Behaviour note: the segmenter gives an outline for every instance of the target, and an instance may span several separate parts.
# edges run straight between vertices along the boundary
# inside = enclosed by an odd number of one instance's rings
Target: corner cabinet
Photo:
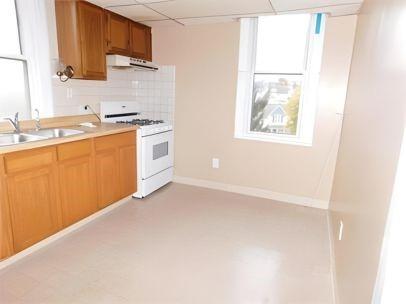
[[[116,54],[125,56],[129,55],[131,51],[130,42],[130,21],[126,18],[122,16],[109,11],[105,11],[106,45],[107,49],[107,53],[112,54]]]
[[[134,22],[130,22],[130,29],[131,41],[130,40],[131,47],[131,56],[137,58],[146,59],[144,60],[152,61],[152,46],[151,39],[152,41],[151,29],[150,27]]]
[[[77,0],[68,1],[64,0],[55,0],[55,6],[57,30],[59,55],[61,61],[66,65],[71,65],[74,69],[74,74],[73,78],[81,79],[100,80],[106,80],[107,74],[105,53],[105,34],[104,11],[102,8],[85,1]]]
[[[138,58],[150,61],[152,60],[152,39],[151,28],[145,25],[133,21],[115,13],[105,10],[106,32],[106,45],[108,54],[116,54]]]
[[[131,131],[117,134],[76,141],[48,147],[31,149],[19,152],[11,152],[0,156],[0,260],[10,256],[40,241],[109,205],[132,194],[137,191],[136,160],[136,131]]]

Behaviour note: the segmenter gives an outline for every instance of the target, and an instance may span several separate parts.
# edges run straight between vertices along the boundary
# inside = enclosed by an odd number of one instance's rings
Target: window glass
[[[0,75],[1,90],[0,91],[0,114],[2,117],[14,115],[16,111],[21,113],[22,119],[29,111],[29,104],[27,96],[26,79],[25,62],[16,60],[2,59],[0,57],[0,71],[4,71]]]
[[[0,48],[0,55],[21,54],[19,38],[18,26],[16,12],[15,4],[14,0],[0,0],[0,35],[1,39]]]
[[[254,78],[253,99],[251,111],[251,118],[250,131],[254,132],[273,133],[278,134],[297,135],[297,130],[298,118],[303,75],[285,75],[263,74],[256,74]]]
[[[258,22],[257,42],[256,63],[255,71],[263,71],[275,73],[302,73],[304,69],[308,35],[309,24],[311,19],[311,15],[307,14],[301,15],[287,15],[275,16],[259,17]]]

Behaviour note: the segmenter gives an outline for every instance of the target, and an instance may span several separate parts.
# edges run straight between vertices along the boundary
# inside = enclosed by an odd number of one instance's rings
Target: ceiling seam
[[[146,8],[147,8],[155,12],[156,13],[160,14],[161,16],[165,16],[164,17],[169,19],[179,24],[180,25],[184,26],[186,25],[177,20],[173,18],[171,18],[171,17],[156,10],[150,7],[146,4],[142,3],[137,2],[139,1],[134,1],[139,4],[140,4]]]
[[[275,7],[272,2],[272,0],[268,0],[269,4],[270,4],[271,8],[276,15],[278,14],[278,13],[275,8]]]
[[[136,3],[128,4],[112,5],[105,6],[104,8],[113,8],[118,7],[135,6],[144,6],[144,3],[140,3],[136,1],[134,2]],[[156,4],[161,3],[172,2],[175,0],[161,0],[163,1],[158,1],[147,3],[148,4]]]
[[[355,3],[350,3],[336,4],[321,6],[309,7],[293,9],[287,10],[279,11],[279,13],[293,12],[298,11],[309,10],[316,9],[320,9],[334,7],[350,6],[355,5],[362,5],[362,2],[357,2]]]

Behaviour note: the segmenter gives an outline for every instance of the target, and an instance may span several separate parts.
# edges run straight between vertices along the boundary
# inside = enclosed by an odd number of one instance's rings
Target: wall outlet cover
[[[217,158],[213,158],[212,161],[212,168],[217,169],[220,167],[220,160]]]

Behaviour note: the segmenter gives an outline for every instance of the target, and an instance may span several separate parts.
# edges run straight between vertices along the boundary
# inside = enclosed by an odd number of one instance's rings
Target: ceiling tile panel
[[[271,0],[273,6],[277,12],[304,9],[318,8],[330,6],[336,6],[361,3],[364,1],[362,0]]]
[[[104,8],[108,6],[115,6],[132,4],[136,4],[136,1],[134,0],[87,0],[87,1]]]
[[[170,1],[147,4],[150,7],[172,18],[176,19],[181,18],[219,16],[246,14],[255,13],[268,13],[273,12],[272,7],[270,4],[269,0],[221,0],[223,1],[215,0],[176,0]]]
[[[142,5],[132,5],[128,6],[121,6],[109,7],[108,9],[118,14],[122,15],[135,21],[143,21],[147,20],[149,21],[156,20],[160,20],[167,19],[167,18],[146,7]]]

